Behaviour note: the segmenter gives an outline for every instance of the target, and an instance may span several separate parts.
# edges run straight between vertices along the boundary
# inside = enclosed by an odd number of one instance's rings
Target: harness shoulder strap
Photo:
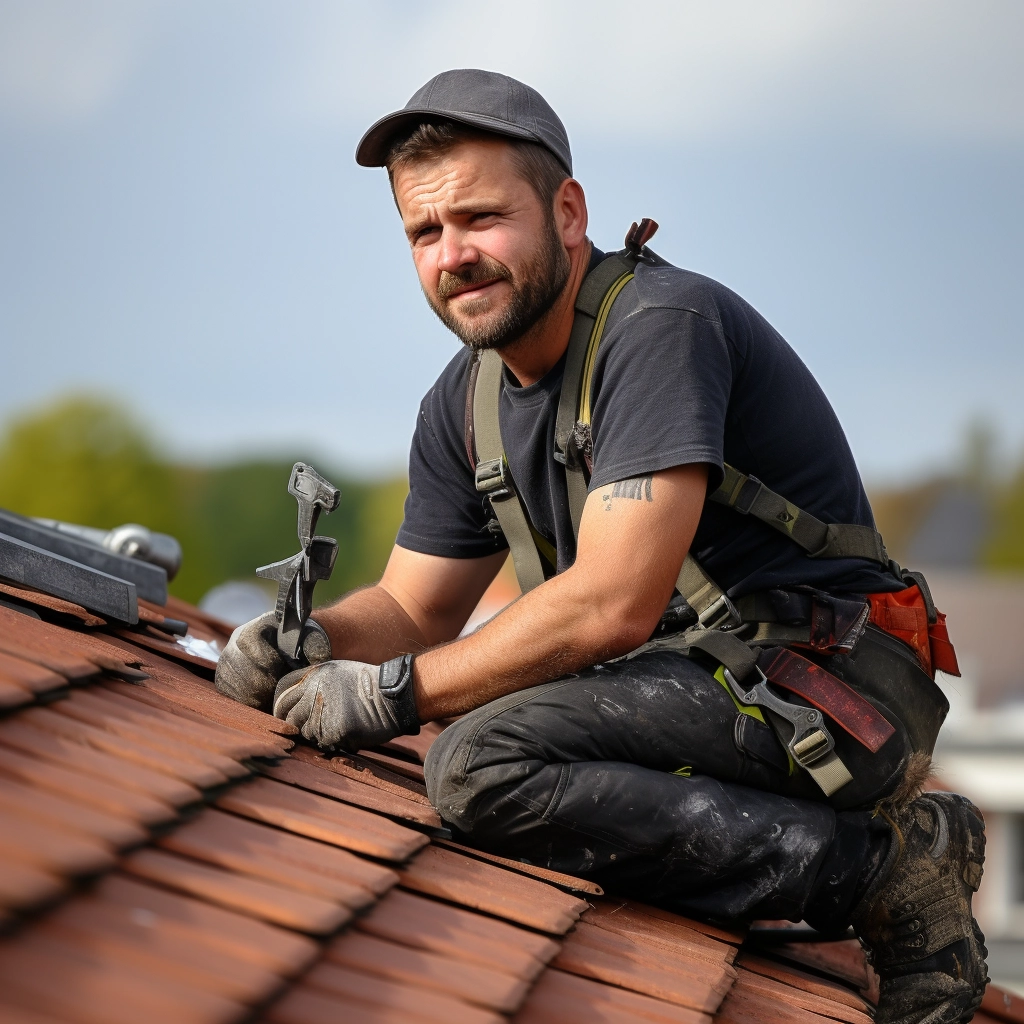
[[[612,305],[624,286],[632,279],[636,260],[620,252],[605,258],[585,279],[577,296],[574,319],[568,347],[555,425],[554,458],[565,466],[569,507],[574,537],[578,538],[579,526],[587,496],[588,481],[585,464],[589,451],[584,432],[590,426],[590,391],[597,352]]]
[[[853,524],[827,524],[789,502],[755,477],[743,473],[727,464],[723,481],[719,488],[709,496],[711,500],[729,507],[742,514],[748,514],[787,536],[813,558],[836,558],[853,557],[866,559],[888,568],[890,561],[880,534],[870,527]]]
[[[475,482],[477,491],[486,494],[510,549],[519,585],[524,593],[540,585],[545,577],[533,529],[515,489],[508,467],[500,434],[499,405],[502,383],[503,363],[496,351],[485,351],[479,355],[479,368],[474,377],[471,371],[469,386],[473,386],[472,399],[472,422],[476,455]]]

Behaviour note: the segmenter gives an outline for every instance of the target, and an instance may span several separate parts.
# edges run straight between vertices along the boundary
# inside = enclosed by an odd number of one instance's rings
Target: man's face
[[[499,140],[465,141],[437,159],[411,162],[397,167],[393,177],[395,194],[422,288],[430,304],[444,324],[469,347],[501,349],[517,340],[547,312],[567,282],[571,265],[550,210],[544,209],[534,190],[518,173],[510,146]]]

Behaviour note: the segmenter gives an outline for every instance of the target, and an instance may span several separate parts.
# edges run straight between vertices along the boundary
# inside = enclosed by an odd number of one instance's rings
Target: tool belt
[[[876,705],[890,709],[906,730],[911,749],[930,755],[949,704],[931,680],[935,668],[959,675],[953,651],[937,612],[931,627],[936,639],[922,650],[920,638],[930,636],[927,629],[905,638],[878,624],[878,608],[897,607],[911,614],[894,619],[897,625],[908,627],[920,615],[928,626],[926,590],[916,583],[897,594],[835,596],[808,588],[768,591],[741,597],[732,604],[739,621],[723,628],[703,627],[694,611],[677,603],[650,642],[628,657],[647,651],[669,649],[722,666],[721,678],[741,711],[758,707],[794,764],[808,773],[825,795],[830,797],[854,778],[838,754],[827,719],[874,755],[897,731]],[[898,596],[898,606],[885,600]]]
[[[859,692],[867,688],[861,679],[844,682],[844,656],[855,662],[857,648],[868,629],[883,631],[914,652],[922,670],[933,679],[935,669],[960,675],[942,616],[935,608],[923,576],[905,571],[889,557],[878,532],[865,525],[826,523],[788,501],[757,478],[726,463],[722,483],[707,499],[755,518],[800,546],[810,558],[860,558],[874,563],[908,585],[902,592],[843,598],[807,588],[768,591],[732,599],[710,578],[692,554],[687,554],[676,581],[676,594],[650,643],[629,657],[658,645],[705,655],[724,667],[724,678],[737,704],[761,708],[794,763],[807,771],[828,797],[853,779],[838,754],[825,715],[873,754],[894,734],[894,726]],[[646,218],[627,233],[625,249],[604,259],[585,277],[577,296],[555,426],[553,458],[565,467],[568,500],[574,536],[578,536],[592,465],[592,388],[598,350],[614,301],[633,277],[636,265],[669,266],[645,245],[658,226]],[[499,416],[503,364],[497,352],[484,350],[471,360],[466,394],[465,443],[477,490],[488,499],[495,518],[488,526],[507,540],[523,594],[556,573],[556,552],[534,527],[516,491],[502,444]],[[916,748],[930,752],[947,706],[935,687],[924,720],[906,724]],[[916,702],[909,695],[901,701],[902,712],[914,719]],[[768,684],[793,695],[804,703],[784,701]],[[818,662],[828,657],[829,669]]]

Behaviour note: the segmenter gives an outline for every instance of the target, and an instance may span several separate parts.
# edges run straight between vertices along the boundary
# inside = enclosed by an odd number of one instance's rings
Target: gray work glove
[[[277,646],[277,624],[274,612],[269,612],[235,629],[218,661],[215,677],[215,685],[218,691],[241,703],[260,710],[269,711],[275,688],[279,679],[296,668],[297,663],[286,658]],[[330,644],[325,632],[311,619],[307,624],[308,629],[316,633],[316,655],[307,658],[311,661],[324,661],[330,658]],[[305,643],[302,650],[308,654],[314,650],[314,644]]]
[[[413,695],[411,655],[405,655],[378,666],[354,661],[332,661],[290,673],[279,681],[274,697],[273,715],[298,727],[304,737],[322,748],[340,747],[352,751],[381,744],[400,734],[418,734],[420,723]]]

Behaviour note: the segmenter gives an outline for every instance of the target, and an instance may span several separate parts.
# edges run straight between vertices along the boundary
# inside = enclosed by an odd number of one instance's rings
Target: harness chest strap
[[[487,495],[493,512],[510,548],[518,581],[524,593],[543,583],[545,576],[533,530],[508,472],[501,436],[498,410],[502,384],[503,364],[497,352],[489,350],[481,353],[476,374],[471,380],[475,387],[472,392],[474,437],[476,452],[475,485],[477,490]]]

